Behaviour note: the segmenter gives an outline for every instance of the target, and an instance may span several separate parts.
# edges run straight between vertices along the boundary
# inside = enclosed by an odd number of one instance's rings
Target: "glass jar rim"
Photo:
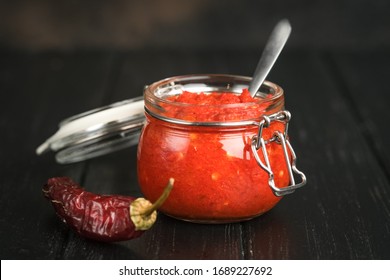
[[[145,109],[146,113],[158,119],[178,124],[204,126],[232,126],[252,124],[260,118],[240,120],[214,121],[188,121],[165,116],[162,115],[164,105],[173,106],[177,108],[187,108],[195,106],[200,109],[204,108],[224,110],[232,108],[245,110],[254,106],[258,106],[264,104],[277,104],[278,101],[283,102],[284,96],[284,90],[278,85],[269,81],[265,81],[259,90],[256,94],[255,98],[259,98],[257,102],[252,102],[234,103],[210,105],[211,104],[195,104],[179,102],[166,99],[167,96],[174,96],[180,94],[184,91],[209,93],[212,92],[224,92],[236,94],[241,94],[243,89],[248,87],[252,78],[246,76],[226,74],[191,74],[185,75],[169,77],[153,83],[144,89]],[[211,86],[207,82],[215,85]]]
[[[235,87],[227,81],[236,82],[247,83],[247,88],[252,79],[251,77],[239,75],[225,74],[189,74],[187,75],[173,76],[155,82],[145,87],[144,94],[148,97],[152,97],[156,99],[156,101],[172,105],[185,106],[193,106],[193,104],[179,102],[168,100],[156,95],[155,93],[160,90],[165,91],[171,90],[175,91],[183,90],[177,86],[184,82],[186,83],[198,80],[211,80],[213,79],[226,82],[226,87],[225,92],[233,92],[239,94],[244,87],[241,86]],[[226,108],[238,106],[246,107],[252,105],[259,104],[276,100],[284,95],[284,90],[277,84],[266,80],[261,87],[256,95],[261,94],[261,89],[267,88],[272,91],[272,96],[262,96],[263,100],[259,98],[258,102],[233,103],[227,104],[210,105],[208,104],[196,104],[200,107],[203,106],[208,107],[213,106],[221,108]],[[201,89],[203,85],[198,85],[199,89]]]

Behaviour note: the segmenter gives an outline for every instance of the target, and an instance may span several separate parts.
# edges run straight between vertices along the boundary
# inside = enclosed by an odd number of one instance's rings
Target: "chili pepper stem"
[[[157,210],[165,201],[169,195],[173,187],[174,179],[170,177],[168,184],[165,188],[162,194],[153,204],[148,200],[144,198],[139,198],[133,201],[130,205],[130,217],[134,225],[136,230],[147,230],[153,225],[156,220],[157,216]]]
[[[150,215],[162,205],[168,197],[173,187],[174,182],[174,178],[170,178],[168,183],[160,197],[151,205],[143,210],[139,214],[143,216],[148,216]]]

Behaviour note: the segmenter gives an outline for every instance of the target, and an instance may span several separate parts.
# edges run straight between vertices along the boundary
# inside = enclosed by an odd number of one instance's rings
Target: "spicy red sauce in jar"
[[[175,179],[175,185],[169,197],[160,210],[166,214],[179,219],[205,223],[219,223],[246,220],[258,216],[274,207],[280,199],[269,186],[269,174],[259,166],[251,147],[254,137],[258,134],[259,128],[258,124],[264,115],[273,114],[284,109],[284,99],[283,90],[275,84],[267,82],[253,99],[247,90],[250,78],[246,77],[225,75],[192,75],[169,78],[155,83],[147,87],[144,93],[146,117],[146,122],[142,131],[138,148],[138,177],[141,190],[147,199],[155,201],[162,191],[161,187],[171,177]],[[275,142],[268,143],[266,149],[273,172],[275,185],[279,188],[287,186],[290,181],[284,153],[280,144]],[[285,131],[285,123],[277,121],[262,130],[263,139],[271,139],[275,131]],[[264,156],[259,152],[259,157],[264,163]]]

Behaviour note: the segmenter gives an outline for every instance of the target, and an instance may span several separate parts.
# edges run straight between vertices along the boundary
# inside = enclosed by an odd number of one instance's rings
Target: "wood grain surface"
[[[1,147],[0,152],[0,200],[0,259],[390,259],[390,135],[388,127],[390,98],[388,80],[390,52],[331,52],[291,50],[282,54],[268,78],[281,85],[286,93],[286,107],[293,115],[289,132],[292,143],[298,156],[298,167],[306,173],[308,185],[286,197],[271,211],[248,222],[221,225],[201,225],[176,220],[160,214],[157,223],[139,239],[110,244],[95,242],[81,238],[68,229],[56,216],[51,206],[42,196],[41,187],[49,177],[70,176],[90,191],[140,196],[136,171],[136,147],[79,163],[64,165],[56,164],[53,153],[36,156],[35,148],[57,130],[58,122],[69,116],[113,102],[141,95],[144,85],[169,76],[194,73],[222,73],[251,75],[260,54],[258,50],[242,50],[210,51],[138,50],[123,52],[108,51],[36,52],[0,51],[0,95],[2,108],[0,114]]]

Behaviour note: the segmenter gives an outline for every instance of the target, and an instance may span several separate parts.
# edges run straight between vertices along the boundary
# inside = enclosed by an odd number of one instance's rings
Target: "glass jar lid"
[[[39,155],[51,150],[56,153],[56,161],[63,164],[77,162],[106,154],[128,147],[138,144],[140,132],[145,119],[143,97],[132,98],[106,106],[91,110],[68,118],[60,122],[58,131],[36,149],[36,153]]]

